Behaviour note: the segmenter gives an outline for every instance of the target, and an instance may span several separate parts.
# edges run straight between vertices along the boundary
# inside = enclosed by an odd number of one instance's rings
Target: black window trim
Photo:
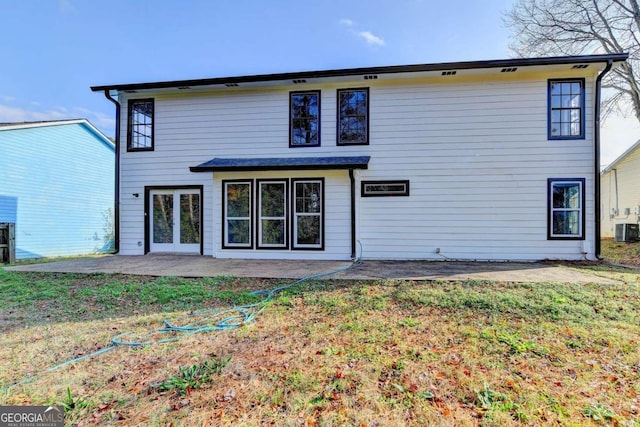
[[[270,178],[266,179],[255,179],[255,186],[255,245],[257,250],[289,250],[290,234],[290,229],[289,222],[291,221],[289,215],[290,195],[288,178]],[[260,244],[261,236],[260,237],[261,225],[260,223],[261,219],[260,213],[261,207],[261,191],[260,184],[265,182],[280,183],[284,183],[285,209],[284,207],[285,233],[285,242],[283,246],[276,246],[262,245]]]
[[[200,201],[201,204],[200,209],[200,255],[203,255],[204,245],[204,187],[201,185],[179,185],[175,186],[169,185],[152,185],[144,187],[144,255],[148,254],[150,251],[150,244],[151,234],[150,226],[152,211],[152,205],[150,201],[150,195],[152,191],[163,190],[195,190],[199,191]]]
[[[128,100],[127,129],[127,152],[150,151],[154,151],[155,143],[155,98],[137,98]],[[151,142],[150,147],[136,148],[132,146],[132,114],[133,106],[137,103],[142,103],[151,102],[152,109],[151,116]]]
[[[291,249],[297,251],[325,251],[325,201],[326,197],[325,184],[325,177],[309,177],[307,178],[291,178],[291,203],[290,201],[291,209],[291,229],[290,233],[291,239]],[[296,193],[295,186],[297,182],[303,182],[305,181],[319,182],[321,190],[321,198],[320,225],[321,229],[320,238],[321,241],[319,247],[302,247],[296,246],[294,229],[295,225],[295,197]]]
[[[357,88],[345,88],[337,89],[336,96],[336,146],[343,146],[368,145],[370,144],[369,138],[370,134],[369,130],[370,124],[370,91],[369,87],[361,87]],[[365,142],[341,142],[340,137],[340,124],[341,120],[340,95],[343,92],[348,92],[351,91],[365,91],[366,95],[366,117]]]
[[[221,246],[223,250],[278,250],[301,251],[325,251],[325,177],[300,177],[299,178],[231,179],[225,179],[221,181],[222,186],[221,213],[222,232],[221,233]],[[288,234],[286,238],[286,247],[277,247],[261,246],[259,243],[259,238],[258,234],[259,230],[259,182],[285,182],[286,204],[285,210],[286,232]],[[294,240],[295,202],[295,188],[296,182],[305,181],[319,182],[321,187],[321,219],[320,223],[321,231],[320,236],[321,242],[319,247],[297,247]],[[225,236],[227,215],[226,204],[226,185],[230,183],[235,183],[248,184],[250,196],[249,207],[250,211],[250,244],[245,246],[227,245]]]
[[[317,90],[313,90],[293,91],[289,92],[289,148],[316,147],[321,147],[321,90]],[[317,144],[310,145],[302,144],[293,144],[293,104],[292,100],[294,95],[298,95],[300,94],[315,94],[317,97],[318,106],[317,123],[318,121],[317,140],[318,140]]]
[[[410,196],[410,180],[367,180],[365,181],[361,181],[361,197],[405,197]],[[380,193],[371,193],[366,191],[366,187],[369,185],[398,185],[400,184],[405,186],[406,191],[399,193],[388,193],[384,192]]]
[[[253,208],[254,200],[254,179],[231,179],[227,180],[222,180],[222,217],[221,249],[244,250],[253,250],[255,241]],[[228,245],[225,237],[227,216],[226,191],[226,183],[238,184],[249,184],[249,216],[250,214],[249,223],[250,231],[249,235],[250,239],[250,244],[245,246],[233,245]]]
[[[585,204],[586,200],[586,178],[548,178],[547,183],[547,240],[586,240],[585,232],[586,230],[586,208]],[[558,182],[579,182],[581,185],[580,206],[581,214],[580,212],[581,227],[579,236],[554,236],[552,231],[553,229],[552,207],[553,203],[553,184]]]
[[[548,79],[547,90],[547,128],[548,140],[581,140],[586,139],[586,122],[585,124],[586,113],[585,109],[586,103],[586,95],[585,78],[561,78],[557,79]],[[561,135],[557,136],[552,135],[551,131],[552,123],[552,106],[551,87],[553,83],[569,83],[571,82],[579,82],[581,86],[581,107],[580,105],[581,112],[580,135],[570,136],[572,135],[566,136]]]

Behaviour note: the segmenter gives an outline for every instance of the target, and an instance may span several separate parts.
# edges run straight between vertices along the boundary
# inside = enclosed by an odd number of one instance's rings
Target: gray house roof
[[[293,158],[214,158],[204,163],[190,167],[191,172],[234,171],[282,170],[317,170],[340,169],[367,169],[370,156],[350,156],[348,157],[315,157]]]

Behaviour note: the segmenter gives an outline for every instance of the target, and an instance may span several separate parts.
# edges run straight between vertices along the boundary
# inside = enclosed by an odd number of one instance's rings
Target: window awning
[[[229,172],[252,171],[289,170],[313,170],[358,169],[367,169],[370,158],[370,156],[349,156],[347,157],[313,157],[291,158],[214,158],[204,163],[190,167],[190,172],[220,172],[225,171]]]

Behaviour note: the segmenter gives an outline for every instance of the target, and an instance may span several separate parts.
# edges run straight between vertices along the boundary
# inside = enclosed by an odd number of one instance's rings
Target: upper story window
[[[361,88],[359,89],[341,89],[337,91],[337,145],[369,144],[369,88]]]
[[[584,190],[585,182],[584,178],[567,179],[563,178],[550,178],[548,181],[548,239],[584,239],[585,215],[585,195]]]
[[[585,79],[564,79],[560,80],[549,80],[548,85],[548,139],[585,139],[585,93],[584,89],[585,83]]]
[[[137,99],[128,101],[127,151],[152,151],[154,148],[154,128],[153,124],[154,118],[154,99]]]
[[[290,92],[290,147],[320,146],[320,91],[306,91],[302,92]]]

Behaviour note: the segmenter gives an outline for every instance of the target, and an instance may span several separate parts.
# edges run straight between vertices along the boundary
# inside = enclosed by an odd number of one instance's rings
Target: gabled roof
[[[105,135],[88,120],[81,118],[79,119],[58,120],[46,121],[14,122],[12,123],[0,123],[0,132],[4,131],[24,129],[55,126],[78,124],[83,126],[101,140],[106,145],[115,151],[115,143]]]
[[[639,140],[635,143],[616,159],[604,169],[602,170],[601,174],[607,173],[612,170],[616,168],[618,164],[619,164],[638,149],[640,148],[640,140]]]
[[[130,92],[164,89],[179,90],[186,90],[195,88],[223,86],[232,87],[248,85],[261,86],[272,84],[289,84],[306,83],[307,79],[319,79],[335,81],[347,77],[361,76],[366,80],[371,79],[375,80],[380,76],[389,75],[394,76],[419,73],[453,73],[445,75],[453,75],[464,70],[489,70],[500,69],[496,72],[513,73],[520,67],[572,66],[577,65],[581,68],[586,68],[591,64],[612,62],[616,63],[627,61],[628,53],[612,54],[508,59],[479,61],[453,62],[392,66],[369,67],[300,72],[268,74],[169,81],[91,86],[92,91],[107,91]]]
[[[339,157],[312,157],[290,158],[214,158],[204,163],[190,167],[191,172],[200,172],[229,171],[233,172],[244,171],[277,170],[320,170],[351,169],[367,169],[370,158],[370,156],[349,156]]]

